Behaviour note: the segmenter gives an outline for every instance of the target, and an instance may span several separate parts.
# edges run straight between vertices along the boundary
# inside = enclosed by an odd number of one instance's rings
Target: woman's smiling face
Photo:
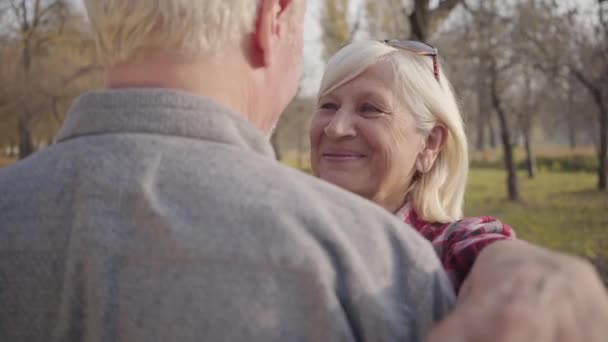
[[[405,195],[415,173],[415,166],[418,153],[423,149],[424,137],[418,130],[414,118],[409,111],[403,98],[396,96],[397,83],[392,65],[387,61],[381,61],[371,66],[357,77],[321,97],[311,123],[310,137],[311,143],[311,163],[314,174],[318,177],[371,200],[392,211],[396,210],[403,204]]]

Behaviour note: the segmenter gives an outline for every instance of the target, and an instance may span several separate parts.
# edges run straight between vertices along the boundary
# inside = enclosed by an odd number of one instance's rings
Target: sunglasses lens
[[[433,60],[433,73],[438,82],[439,80],[439,67],[437,59],[438,52],[436,48],[428,44],[416,41],[406,40],[382,40],[383,43],[396,48],[406,50],[414,53],[420,55],[431,56]]]
[[[403,49],[411,51],[417,53],[422,53],[430,55],[436,55],[436,49],[429,45],[421,42],[406,40],[390,40],[386,42],[386,43],[394,47]]]

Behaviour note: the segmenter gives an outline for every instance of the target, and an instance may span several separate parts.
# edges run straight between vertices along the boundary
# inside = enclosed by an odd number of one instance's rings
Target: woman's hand
[[[543,342],[608,342],[608,294],[591,264],[581,259],[554,252],[520,241],[501,241],[485,248],[479,256],[461,290],[457,305],[453,312],[432,330],[427,341],[432,342],[448,341],[453,342],[524,342],[528,341]]]

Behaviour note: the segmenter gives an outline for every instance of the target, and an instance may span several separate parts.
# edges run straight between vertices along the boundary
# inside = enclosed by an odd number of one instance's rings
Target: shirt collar
[[[411,213],[411,205],[409,201],[408,201],[398,210],[397,211],[395,214],[401,221],[408,221],[409,218]]]

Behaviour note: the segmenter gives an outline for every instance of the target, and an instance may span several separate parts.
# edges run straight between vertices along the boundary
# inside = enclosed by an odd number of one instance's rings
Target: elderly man
[[[266,138],[296,89],[302,52],[303,0],[84,0],[107,72],[107,90],[86,93],[73,104],[55,145],[0,172],[0,341],[420,341],[435,322],[441,320],[454,303],[451,287],[428,243],[378,206],[278,164]],[[432,330],[429,341],[605,341],[606,295],[588,264],[536,248],[532,263],[512,252],[513,258],[498,258],[497,247],[489,247],[464,286],[457,309]]]
[[[294,93],[300,76],[304,0],[86,0],[86,7],[106,69],[106,90],[86,93],[74,102],[55,145],[0,172],[0,279],[0,341],[371,341],[417,341],[451,308],[454,296],[431,247],[414,232],[369,202],[276,163],[267,136]]]

